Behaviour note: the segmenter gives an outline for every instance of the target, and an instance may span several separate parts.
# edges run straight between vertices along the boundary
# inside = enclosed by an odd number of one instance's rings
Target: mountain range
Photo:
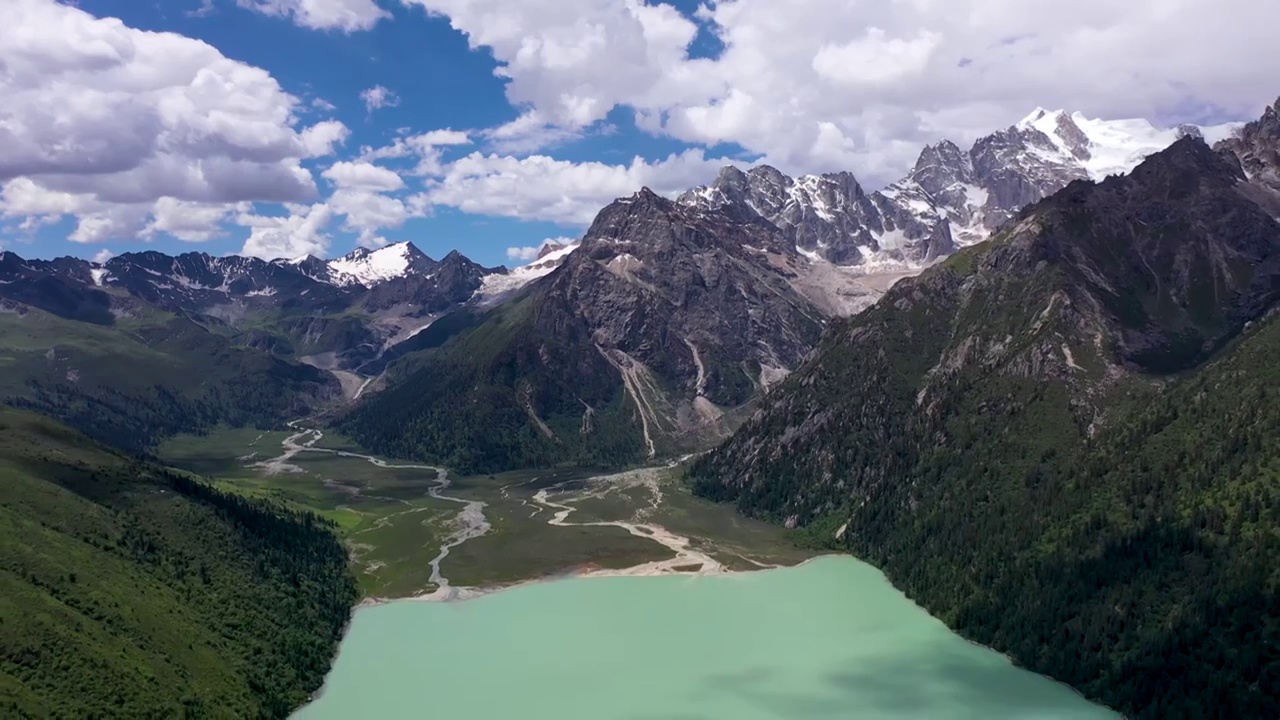
[[[955,629],[1037,671],[1060,678],[1132,718],[1272,716],[1280,699],[1280,654],[1261,648],[1280,632],[1280,578],[1274,569],[1280,502],[1275,434],[1280,422],[1276,356],[1280,340],[1280,100],[1260,118],[1212,149],[1198,137],[1184,137],[1124,175],[1097,182],[1079,180],[1017,214],[988,239],[895,286],[871,310],[832,324],[812,357],[775,390],[729,440],[694,463],[689,473],[699,492],[802,530],[814,543],[853,552],[882,568],[898,586]]]
[[[323,519],[221,492],[144,460],[162,438],[221,425],[275,427],[301,416],[324,422],[379,455],[441,463],[462,474],[521,468],[625,466],[693,452],[687,479],[695,492],[792,528],[803,543],[865,557],[949,626],[1134,718],[1275,716],[1280,698],[1279,470],[1274,436],[1280,417],[1280,102],[1241,128],[1169,128],[1041,110],[963,150],[948,141],[925,148],[908,177],[870,194],[848,173],[790,178],[772,167],[726,168],[713,183],[669,199],[644,188],[603,208],[578,243],[547,246],[529,266],[485,268],[455,252],[437,261],[406,242],[328,260],[127,253],[103,263],[0,256],[0,401],[59,419],[87,436],[20,409],[0,409],[0,461],[12,478],[3,522],[23,558],[10,574],[14,592],[57,615],[71,598],[97,623],[133,628],[117,609],[150,606],[183,631],[137,651],[87,641],[75,656],[101,651],[104,664],[44,675],[36,659],[54,645],[25,645],[7,661],[23,673],[21,707],[46,712],[47,689],[83,677],[60,711],[93,715],[104,696],[187,714],[218,707],[281,717],[317,685],[355,589]],[[174,688],[207,666],[226,669],[210,691],[173,698],[135,669],[157,666]],[[296,634],[269,658],[264,681],[258,636]],[[89,599],[75,584],[100,570],[113,581]],[[212,646],[237,653],[233,665],[208,665]],[[68,624],[38,619],[42,644]],[[92,622],[66,642],[96,637]]]
[[[372,449],[475,469],[572,461],[614,464],[702,446],[728,435],[759,395],[801,364],[830,320],[864,310],[892,284],[979,240],[1017,209],[1078,179],[1122,171],[1181,135],[1223,134],[1224,128],[1157,130],[1144,121],[1098,121],[1039,109],[1015,125],[978,140],[967,153],[948,141],[925,148],[907,178],[870,194],[848,173],[790,178],[769,166],[724,169],[714,183],[668,200],[646,190],[605,207],[579,243],[546,247],[536,261],[516,269],[482,267],[455,251],[436,261],[408,242],[360,250],[330,261],[312,257],[273,260],[189,253],[173,257],[152,251],[124,254],[99,264],[77,259],[25,260],[10,252],[0,254],[0,295],[11,323],[33,311],[26,325],[56,323],[66,331],[21,344],[9,354],[26,370],[1,387],[8,397],[59,410],[59,416],[90,432],[139,398],[159,416],[195,415],[205,422],[276,418],[325,407],[342,397],[365,400],[341,423]],[[216,371],[197,382],[172,368],[205,365],[204,355],[229,357],[228,374],[261,367],[281,390],[256,394],[249,413]],[[94,351],[144,355],[157,363],[152,382],[130,390],[92,360]],[[501,441],[483,437],[460,407],[478,407],[507,432]],[[162,422],[154,432],[134,433],[140,443],[177,427]]]
[[[980,140],[967,155],[948,142],[926,149],[910,177],[868,196],[849,173],[791,179],[771,167],[726,168],[712,185],[688,191],[672,203],[646,190],[604,208],[575,250],[564,255],[559,267],[490,315],[448,325],[464,333],[453,342],[444,328],[422,339],[441,346],[394,367],[386,381],[396,392],[371,397],[342,422],[343,430],[379,452],[442,462],[472,471],[542,464],[634,461],[697,448],[730,432],[762,393],[800,365],[830,320],[863,310],[897,279],[911,275],[955,251],[952,224],[964,219],[965,242],[972,243],[1008,214],[1081,178],[1125,169],[1179,136],[1204,137],[1190,127],[1160,132],[1141,120],[1107,123],[1038,110],[1019,124]],[[969,207],[955,205],[957,195],[983,200]]]

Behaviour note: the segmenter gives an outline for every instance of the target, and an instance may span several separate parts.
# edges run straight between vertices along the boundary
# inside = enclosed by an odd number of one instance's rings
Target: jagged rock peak
[[[543,244],[538,253],[535,260],[541,260],[550,254],[563,250],[569,246],[569,244],[557,243],[548,241]]]
[[[759,178],[771,183],[778,184],[787,184],[791,182],[791,178],[773,166],[765,164],[753,166],[747,174],[754,178]]]
[[[1268,188],[1274,194],[1280,195],[1280,99],[1273,105],[1266,108],[1261,117],[1237,129],[1232,136],[1221,141],[1214,146],[1215,150],[1232,155],[1241,171],[1259,187]],[[1280,197],[1274,197],[1268,205],[1280,216]]]
[[[1186,123],[1178,125],[1175,129],[1179,139],[1186,137],[1191,137],[1203,140],[1204,138],[1203,133],[1197,125]]]
[[[748,181],[748,175],[735,165],[724,165],[718,173],[715,184],[728,183],[744,183]]]

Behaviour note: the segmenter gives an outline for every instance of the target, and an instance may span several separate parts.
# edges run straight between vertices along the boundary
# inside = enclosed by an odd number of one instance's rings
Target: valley
[[[1280,701],[1277,451],[1280,308],[1280,100],[1252,122],[1168,128],[1041,109],[962,148],[946,140],[924,147],[907,176],[870,192],[850,171],[790,176],[770,165],[724,166],[709,183],[682,191],[630,185],[571,237],[507,251],[528,264],[509,269],[361,234],[358,248],[331,259],[326,242],[254,255],[145,251],[51,258],[0,251],[0,472],[5,483],[0,529],[16,551],[1,569],[9,592],[0,629],[0,712],[23,716],[158,716],[333,717],[420,712],[511,714],[536,701],[539,716],[786,716],[1081,718],[1126,717],[1273,717]],[[349,203],[359,183],[392,183],[390,169],[364,161],[331,166]],[[515,707],[485,687],[520,685]],[[238,212],[255,230],[284,220]],[[524,656],[551,658],[552,674]]]
[[[164,462],[212,478],[219,488],[249,496],[284,502],[333,520],[351,553],[352,564],[367,602],[407,597],[440,600],[463,599],[522,582],[567,575],[711,574],[797,564],[815,554],[797,547],[790,533],[779,526],[741,517],[730,508],[695,497],[684,483],[681,462],[604,474],[580,470],[516,471],[487,475],[455,476],[437,467],[384,460],[361,452],[350,440],[298,423],[292,431],[266,432],[220,428],[205,436],[177,436],[163,443],[156,452]]]

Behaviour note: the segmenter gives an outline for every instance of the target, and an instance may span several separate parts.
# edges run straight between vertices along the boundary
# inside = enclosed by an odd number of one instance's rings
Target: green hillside
[[[491,473],[517,467],[549,467],[557,464],[615,466],[642,461],[643,451],[630,404],[616,372],[576,331],[559,335],[543,331],[537,319],[539,296],[528,294],[481,316],[467,310],[441,320],[412,341],[417,351],[400,359],[388,369],[392,389],[372,397],[343,418],[338,427],[364,445],[386,455],[441,463],[461,473]],[[588,420],[584,418],[584,404],[593,407]],[[573,372],[557,372],[556,368],[573,368]]]
[[[764,400],[762,411],[724,445],[691,467],[692,482],[702,495],[736,503],[746,513],[802,527],[814,545],[847,550],[881,567],[899,587],[958,631],[1135,718],[1280,717],[1280,490],[1280,225],[1245,191],[1239,168],[1196,141],[1182,140],[1125,177],[1073,185],[1024,214],[995,238],[893,288],[877,306],[831,329],[810,363]]]
[[[130,460],[57,423],[26,412],[0,407],[0,578],[0,716],[8,718],[283,718],[320,686],[357,593],[342,546],[324,520],[218,492],[185,476]]]
[[[335,379],[323,371],[268,355],[187,317],[174,316],[135,302],[133,315],[107,326],[68,319],[25,305],[13,304],[0,313],[0,401],[27,407],[59,419],[108,444],[133,451],[149,451],[158,439],[181,432],[200,432],[217,423],[271,425],[306,413],[311,405],[340,393]]]

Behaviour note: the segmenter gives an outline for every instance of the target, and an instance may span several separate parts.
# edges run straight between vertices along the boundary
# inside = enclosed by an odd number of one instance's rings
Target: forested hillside
[[[0,406],[0,567],[0,716],[11,718],[284,718],[321,685],[357,593],[344,548],[322,519],[220,492],[187,476],[128,459],[51,420]]]
[[[1275,220],[1275,193],[1256,170],[1246,175],[1234,153],[1185,138],[1123,178],[1074,185],[1031,209],[990,240],[893,289],[879,305],[831,330],[810,363],[775,392],[733,438],[692,466],[691,479],[701,494],[737,503],[744,512],[803,527],[813,543],[850,551],[881,567],[908,594],[961,632],[1136,718],[1275,717],[1280,710],[1280,576],[1273,559],[1280,550],[1280,320],[1280,225]],[[1245,146],[1276,145],[1277,109],[1241,133]]]

